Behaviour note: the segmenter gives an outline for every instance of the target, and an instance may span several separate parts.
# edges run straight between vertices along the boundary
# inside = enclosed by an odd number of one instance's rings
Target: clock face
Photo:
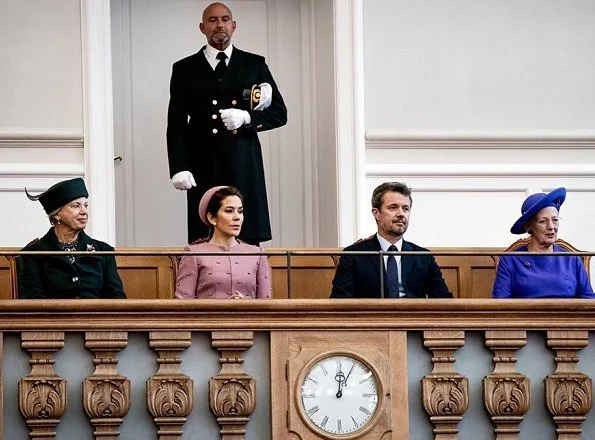
[[[307,370],[298,395],[304,415],[308,421],[321,431],[336,436],[347,436],[359,432],[365,428],[372,419],[378,406],[379,398],[379,385],[376,375],[368,366],[358,359],[349,355],[332,355],[323,358],[315,363]]]

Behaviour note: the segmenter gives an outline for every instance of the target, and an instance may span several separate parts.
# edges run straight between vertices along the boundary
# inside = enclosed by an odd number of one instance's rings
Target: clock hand
[[[339,383],[339,388],[336,394],[337,399],[342,397],[342,391],[347,385],[347,381],[354,368],[355,364],[356,363],[353,363],[349,371],[347,376],[345,377],[343,373],[341,372],[338,373],[335,378]]]
[[[355,362],[354,362],[351,367],[347,375],[344,380],[344,384],[345,388],[347,386],[347,382],[355,366]]]
[[[338,389],[336,395],[337,399],[342,397],[342,384],[343,384],[345,380],[345,376],[343,372],[341,370],[341,365],[339,362],[338,366],[338,370],[335,376],[335,380],[337,381],[338,385]]]

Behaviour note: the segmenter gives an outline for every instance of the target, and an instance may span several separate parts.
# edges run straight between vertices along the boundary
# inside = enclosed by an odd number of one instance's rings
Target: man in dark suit
[[[331,298],[379,298],[383,297],[394,298],[453,298],[446,285],[433,255],[397,256],[383,256],[384,265],[381,269],[378,253],[371,255],[343,255],[340,259],[333,282]],[[410,212],[412,204],[411,191],[405,184],[397,182],[388,182],[380,185],[374,190],[372,198],[372,212],[377,224],[377,234],[356,243],[344,249],[346,251],[383,251],[387,252],[408,251],[426,251],[428,250],[402,239],[408,227]],[[384,291],[381,290],[381,277],[383,277]]]
[[[213,3],[204,10],[199,29],[205,35],[208,44],[195,54],[176,62],[172,70],[168,116],[167,141],[170,176],[175,189],[187,190],[188,218],[188,243],[207,236],[208,230],[198,217],[198,204],[201,197],[209,188],[220,185],[233,185],[243,194],[245,219],[240,237],[246,242],[254,244],[271,239],[271,233],[261,148],[257,133],[282,126],[287,123],[287,112],[283,99],[267,66],[264,57],[243,51],[230,44],[236,25],[229,8],[222,3]],[[260,101],[246,99],[255,86],[260,95]]]

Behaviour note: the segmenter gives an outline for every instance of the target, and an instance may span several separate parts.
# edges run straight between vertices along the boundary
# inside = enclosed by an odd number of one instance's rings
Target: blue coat
[[[526,256],[516,255],[505,255],[500,257],[492,294],[493,298],[595,298],[585,267],[579,256],[571,255],[560,257],[545,255],[532,255],[528,253]],[[566,249],[557,245],[553,245],[553,252],[560,253],[568,253]],[[528,252],[527,246],[522,246],[514,251],[521,252]]]
[[[361,256],[349,255],[343,255],[340,259],[333,282],[331,298],[381,298],[380,283],[380,274],[386,272],[380,265],[380,259],[378,255],[365,255]],[[433,255],[408,256],[402,255],[401,260],[401,272],[402,282],[407,298],[453,298],[446,285]],[[381,246],[375,234],[373,236],[346,247],[344,251],[381,251]],[[403,240],[402,251],[427,251],[429,250]],[[387,283],[384,283],[386,296]]]
[[[93,239],[81,230],[77,247],[77,251],[89,251],[87,255],[77,255],[74,263],[69,262],[66,256],[58,255],[30,256],[21,256],[19,275],[19,298],[29,299],[46,298],[61,299],[88,298],[126,298],[121,280],[117,272],[116,261],[114,255],[97,255],[92,251],[114,251],[113,247],[103,242]],[[22,251],[62,251],[53,229],[51,229],[39,240],[25,247]]]

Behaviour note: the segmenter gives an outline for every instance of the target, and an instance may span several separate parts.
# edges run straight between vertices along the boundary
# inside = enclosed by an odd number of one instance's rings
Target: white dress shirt
[[[220,51],[207,44],[203,52],[206,59],[213,69],[214,70],[220,61],[217,56]],[[231,44],[223,51],[227,56],[225,61],[228,66],[232,53],[233,49],[233,45]]]

